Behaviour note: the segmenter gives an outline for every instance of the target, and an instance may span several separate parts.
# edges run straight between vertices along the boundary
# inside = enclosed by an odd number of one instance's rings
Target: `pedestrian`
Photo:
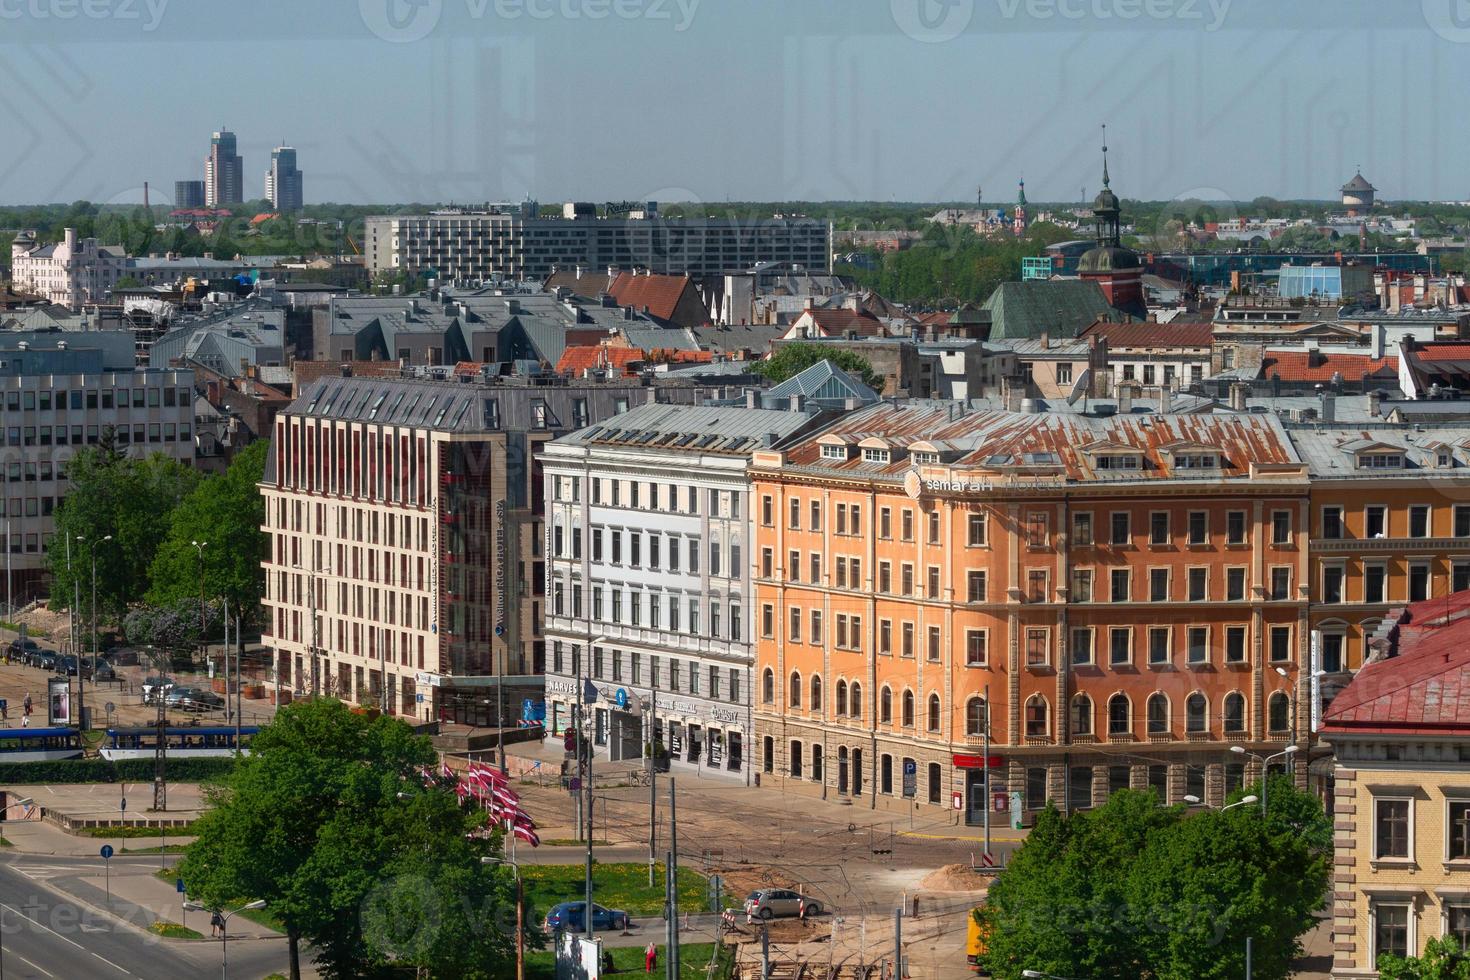
[[[645,974],[651,974],[655,971],[657,964],[657,947],[653,941],[650,941],[645,950]]]
[[[223,933],[224,925],[224,921],[220,913],[216,911],[211,914],[211,923],[212,937],[220,937]]]
[[[31,694],[27,692],[23,701],[23,710],[25,715],[28,716],[32,713],[32,703],[33,705]]]

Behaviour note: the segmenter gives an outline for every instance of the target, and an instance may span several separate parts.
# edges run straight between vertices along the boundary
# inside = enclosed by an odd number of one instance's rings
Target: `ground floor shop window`
[[[1069,771],[1069,779],[1068,796],[1069,808],[1073,810],[1085,809],[1092,806],[1092,767],[1072,767]]]
[[[814,781],[819,782],[823,782],[823,750],[821,744],[813,744],[811,748],[811,769],[810,778]]]
[[[887,795],[893,794],[893,756],[884,753],[880,758],[880,770],[879,775],[881,792]]]
[[[929,763],[927,775],[928,791],[928,802],[936,804],[942,802],[942,766],[937,763]]]
[[[1374,908],[1374,962],[1384,955],[1391,955],[1405,957],[1409,955],[1409,930],[1410,910],[1408,904],[1376,904]]]
[[[1044,767],[1031,767],[1026,770],[1026,780],[1025,803],[1026,808],[1032,810],[1042,809],[1046,806],[1048,770]]]
[[[770,736],[764,736],[762,744],[762,768],[765,773],[774,773],[774,739]]]
[[[802,776],[802,744],[799,740],[794,740],[790,743],[789,764],[789,772],[792,777],[799,778]]]
[[[1108,771],[1109,785],[1109,795],[1115,794],[1128,789],[1130,785],[1131,773],[1129,766],[1110,766]]]
[[[1148,770],[1148,779],[1150,788],[1154,790],[1161,804],[1167,803],[1169,798],[1168,781],[1168,765],[1149,765]]]
[[[1186,795],[1192,796],[1202,803],[1205,799],[1206,771],[1204,765],[1187,765],[1186,770]]]

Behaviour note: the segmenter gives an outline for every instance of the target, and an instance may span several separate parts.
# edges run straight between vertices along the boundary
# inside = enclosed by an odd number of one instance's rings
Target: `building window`
[[[1234,566],[1226,569],[1226,601],[1243,601],[1245,597],[1246,568]]]
[[[1410,829],[1411,801],[1407,799],[1374,799],[1374,819],[1375,837],[1374,858],[1379,859],[1410,859]]]
[[[915,697],[912,691],[904,690],[901,701],[901,726],[905,728],[914,728]]]
[[[1169,568],[1154,568],[1149,571],[1150,602],[1167,602],[1169,598]]]
[[[1203,664],[1209,662],[1208,633],[1208,627],[1190,627],[1187,631],[1187,656],[1189,664]]]
[[[1242,545],[1246,543],[1247,529],[1246,513],[1242,511],[1228,511],[1227,516],[1227,545]]]
[[[1111,543],[1115,546],[1125,546],[1131,543],[1131,525],[1129,512],[1112,512],[1111,517]]]
[[[1191,733],[1201,733],[1207,731],[1208,715],[1207,701],[1203,694],[1197,692],[1190,695],[1186,700],[1186,730]]]
[[[1290,727],[1290,707],[1289,696],[1283,692],[1274,692],[1268,700],[1268,729],[1273,733],[1283,733],[1288,731]]]
[[[940,514],[937,509],[929,511],[928,518],[928,544],[940,544]]]
[[[1093,602],[1093,569],[1073,569],[1072,576],[1071,599],[1075,602]]]
[[[1170,641],[1171,629],[1167,627],[1149,627],[1149,664],[1154,665],[1167,664],[1170,660]]]
[[[814,674],[810,679],[810,696],[808,704],[808,709],[812,711],[820,711],[823,706],[822,687],[822,680],[820,675]]]
[[[1291,659],[1291,628],[1287,626],[1271,626],[1270,631],[1270,657],[1272,661],[1285,661]]]
[[[941,660],[942,649],[941,638],[941,629],[937,626],[929,626],[927,632],[927,657],[929,661],[937,663]]]
[[[763,671],[762,680],[762,703],[767,704],[774,704],[774,673],[772,669],[768,667]]]
[[[1048,770],[1044,767],[1028,767],[1026,773],[1025,807],[1030,810],[1038,810],[1045,808],[1047,796],[1047,780]]]
[[[1085,694],[1078,694],[1072,700],[1070,720],[1072,736],[1089,736],[1093,733],[1092,722],[1093,705],[1089,696]]]
[[[967,542],[970,547],[981,547],[987,544],[988,536],[987,519],[985,513],[969,513],[967,521],[968,533]]]
[[[1387,568],[1384,563],[1364,563],[1364,601],[1370,603],[1383,603],[1387,601]]]
[[[1193,545],[1203,545],[1208,543],[1208,516],[1206,511],[1190,511],[1188,517],[1188,544]]]
[[[1244,663],[1246,659],[1246,646],[1247,632],[1245,626],[1227,626],[1225,630],[1225,659],[1227,663]]]
[[[1170,731],[1169,704],[1167,697],[1161,693],[1155,693],[1149,697],[1147,704],[1147,730],[1150,735],[1166,734]]]
[[[1091,628],[1081,627],[1072,629],[1071,638],[1071,661],[1073,665],[1079,666],[1091,665],[1094,661],[1093,642],[1093,632]]]
[[[1130,583],[1131,575],[1129,569],[1124,568],[1110,570],[1110,601],[1117,603],[1122,603],[1130,601]]]
[[[1189,568],[1187,573],[1188,589],[1188,602],[1202,602],[1207,601],[1207,591],[1208,569],[1200,567]]]
[[[1290,599],[1291,566],[1274,566],[1270,573],[1271,579],[1270,599],[1278,601],[1284,601]]]
[[[882,793],[891,795],[893,791],[893,757],[888,754],[883,754],[880,759],[879,775],[880,789]]]
[[[1291,512],[1284,510],[1277,510],[1272,512],[1272,542],[1278,546],[1285,546],[1291,543],[1292,533]]]
[[[1322,571],[1322,601],[1326,603],[1340,603],[1344,601],[1343,592],[1343,584],[1345,576],[1345,568],[1340,565],[1324,565]]]
[[[1048,572],[1044,569],[1029,569],[1027,573],[1027,602],[1046,602],[1048,598]]]
[[[1373,903],[1374,923],[1374,963],[1384,956],[1407,957],[1411,951],[1409,945],[1409,931],[1410,909],[1408,904]]]
[[[1045,513],[1034,512],[1027,514],[1027,545],[1032,548],[1043,548],[1047,546],[1049,538],[1049,515]]]
[[[985,571],[972,570],[967,573],[967,601],[973,603],[983,603],[987,601],[987,577]]]
[[[1112,696],[1108,701],[1109,736],[1123,736],[1131,733],[1131,706],[1126,695],[1119,693]]]
[[[1045,628],[1026,628],[1026,665],[1038,667],[1050,665],[1049,646],[1049,631]]]
[[[1449,860],[1470,860],[1470,801],[1451,800],[1448,804],[1448,822],[1449,830],[1447,836],[1448,847],[1447,856]]]
[[[1387,537],[1387,508],[1382,505],[1370,505],[1365,508],[1365,536],[1370,539]]]
[[[1408,599],[1412,602],[1422,601],[1429,598],[1431,571],[1428,563],[1420,562],[1414,562],[1408,566]]]
[[[1453,512],[1453,531],[1455,537],[1470,537],[1470,505],[1455,505]]]
[[[879,706],[879,722],[885,724],[892,724],[892,692],[891,688],[885,685],[880,691]]]
[[[965,634],[966,640],[966,666],[985,666],[988,661],[988,631],[981,629],[968,629]]]
[[[1458,904],[1448,904],[1446,908],[1446,936],[1454,938],[1462,950],[1470,950],[1470,905]]]
[[[1073,513],[1072,523],[1073,527],[1073,545],[1081,547],[1085,547],[1093,545],[1092,520],[1092,514],[1087,512]]]
[[[1132,637],[1132,629],[1128,627],[1112,627],[1110,631],[1110,665],[1116,666],[1130,664],[1132,657],[1131,645]]]
[[[928,701],[927,724],[928,731],[932,733],[938,733],[941,728],[941,702],[938,694],[931,694]]]
[[[1330,673],[1342,672],[1345,668],[1344,657],[1345,636],[1340,633],[1325,633],[1321,634],[1321,669]]]
[[[1075,766],[1068,769],[1068,804],[1070,809],[1075,810],[1086,809],[1092,807],[1093,785],[1093,769],[1089,766]]]
[[[801,680],[799,672],[793,672],[790,676],[788,698],[788,706],[792,708],[801,708],[802,690]]]
[[[965,715],[965,731],[967,736],[978,737],[983,735],[986,728],[986,709],[984,699],[977,697],[967,699]]]
[[[1045,698],[1038,694],[1030,697],[1027,701],[1025,707],[1025,729],[1027,737],[1045,737],[1049,732],[1048,706]]]
[[[1239,692],[1231,692],[1226,695],[1223,704],[1223,721],[1224,731],[1228,733],[1239,733],[1245,731],[1245,699]]]

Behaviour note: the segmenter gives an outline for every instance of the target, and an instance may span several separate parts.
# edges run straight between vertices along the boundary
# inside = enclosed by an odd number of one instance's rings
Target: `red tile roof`
[[[1413,353],[1416,359],[1421,362],[1449,362],[1470,360],[1470,341],[1456,342],[1432,343],[1414,346]]]
[[[1393,356],[1374,358],[1366,354],[1350,354],[1313,351],[1273,351],[1268,352],[1262,363],[1262,377],[1267,379],[1279,375],[1283,381],[1316,382],[1330,382],[1336,374],[1347,380],[1356,380],[1367,374],[1374,378],[1395,379],[1398,373],[1398,358]]]
[[[650,315],[663,320],[669,320],[673,318],[683,294],[690,284],[689,276],[680,276],[623,272],[618,274],[608,288],[608,292],[619,306],[630,307],[640,311],[646,307]]]
[[[802,317],[810,316],[813,322],[825,335],[833,337],[842,337],[853,331],[859,336],[881,336],[886,334],[881,321],[864,311],[856,311],[843,307],[828,309],[808,309],[803,311]]]
[[[1110,349],[1145,347],[1209,347],[1212,342],[1213,325],[1208,322],[1163,323],[1149,322],[1122,322],[1098,321],[1081,332],[1080,337],[1096,336],[1105,339]]]
[[[1414,736],[1470,733],[1470,591],[1462,591],[1445,598],[1410,604],[1385,623],[1389,647],[1398,654],[1366,664],[1332,702],[1324,714],[1322,734],[1366,734]]]
[[[629,347],[600,345],[596,346],[570,346],[565,348],[556,368],[557,373],[580,376],[584,371],[598,369],[612,369],[626,376],[632,376],[637,373],[629,368],[633,364],[647,360],[647,355],[641,350]]]

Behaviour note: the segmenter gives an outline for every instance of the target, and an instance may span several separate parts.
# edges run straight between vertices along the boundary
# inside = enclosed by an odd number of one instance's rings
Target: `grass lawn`
[[[655,868],[656,887],[648,887],[648,868],[646,864],[628,863],[605,864],[593,862],[593,901],[608,908],[624,910],[634,916],[658,915],[663,912],[664,890],[664,865],[660,861]],[[585,870],[582,864],[569,865],[523,865],[521,870],[525,885],[527,902],[538,921],[553,906],[561,902],[585,899]],[[680,910],[703,911],[708,909],[706,876],[681,865],[678,876]]]
[[[133,838],[158,838],[164,836],[178,838],[193,836],[192,823],[182,827],[168,828],[166,832],[161,828],[154,826],[117,826],[82,828],[76,832],[80,835],[104,839]]]
[[[714,951],[714,944],[706,943],[681,944],[680,980],[707,980],[706,968]],[[618,974],[644,975],[645,955],[642,947],[608,949]],[[526,980],[552,980],[555,976],[554,953],[548,950],[526,954]],[[728,977],[730,968],[729,952],[727,948],[714,975],[717,979]],[[665,969],[665,947],[661,944],[658,948],[658,963],[654,976],[662,977]]]
[[[166,920],[158,919],[149,927],[150,931],[165,938],[188,939],[200,939],[204,938],[202,934],[191,928]]]
[[[171,844],[164,846],[129,847],[125,846],[118,848],[119,853],[139,855],[164,853],[173,854],[182,854],[187,850],[188,844]]]

